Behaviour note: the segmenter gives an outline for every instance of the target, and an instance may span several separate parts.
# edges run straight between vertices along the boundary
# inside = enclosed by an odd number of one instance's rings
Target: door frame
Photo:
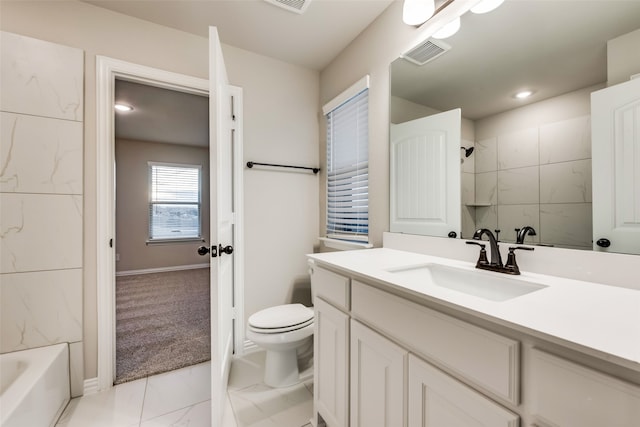
[[[96,268],[97,338],[97,385],[98,391],[112,388],[115,377],[115,325],[115,246],[111,243],[115,237],[115,123],[113,109],[116,78],[124,80],[192,94],[209,96],[209,84],[208,80],[136,64],[103,56],[96,56],[96,237]],[[239,119],[237,137],[234,149],[234,189],[233,194],[235,210],[234,269],[234,299],[235,305],[232,309],[234,320],[234,347],[237,354],[242,354],[244,341],[244,281],[243,166],[242,111],[242,88],[231,87],[233,96],[240,96],[236,103]]]

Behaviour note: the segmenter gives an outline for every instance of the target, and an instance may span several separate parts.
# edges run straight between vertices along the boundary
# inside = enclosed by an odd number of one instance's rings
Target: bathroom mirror
[[[468,13],[461,18],[461,28],[455,35],[443,40],[432,40],[441,54],[420,66],[402,57],[392,62],[390,70],[390,121],[391,127],[438,113],[461,108],[462,122],[460,158],[461,189],[460,196],[462,238],[470,238],[476,228],[499,229],[501,241],[516,241],[516,228],[533,227],[536,235],[526,235],[526,243],[578,249],[592,249],[591,141],[590,93],[607,87],[607,81],[618,83],[629,79],[640,63],[640,1],[612,0],[506,0],[498,9],[483,15]],[[518,99],[515,94],[526,89],[533,92],[528,98]]]

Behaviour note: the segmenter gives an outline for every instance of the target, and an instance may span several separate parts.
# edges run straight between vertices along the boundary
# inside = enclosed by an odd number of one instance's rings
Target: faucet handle
[[[489,261],[488,261],[486,249],[485,250],[486,245],[482,243],[480,243],[473,241],[467,241],[466,244],[480,246],[480,251],[478,260],[476,264],[476,267],[489,264]]]
[[[509,247],[509,252],[512,252],[516,250],[523,250],[532,251],[535,249],[531,247],[518,246],[516,247]]]
[[[535,248],[518,246],[516,247],[509,247],[509,250],[506,262],[504,268],[509,271],[510,274],[519,275],[520,271],[516,261],[515,250],[522,250],[533,251]]]

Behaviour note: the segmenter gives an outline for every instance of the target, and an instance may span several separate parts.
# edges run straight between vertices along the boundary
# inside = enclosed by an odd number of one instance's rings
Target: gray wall
[[[116,168],[116,251],[117,257],[116,272],[202,264],[208,264],[209,258],[197,255],[197,249],[203,242],[184,242],[153,244],[147,244],[149,223],[148,218],[149,211],[148,196],[149,192],[148,161],[159,162],[198,165],[202,166],[202,189],[202,234],[208,242],[209,230],[209,150],[205,148],[173,144],[148,142],[118,139],[115,146]]]

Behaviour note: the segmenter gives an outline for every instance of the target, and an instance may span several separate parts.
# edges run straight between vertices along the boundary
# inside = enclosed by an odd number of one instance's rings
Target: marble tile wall
[[[592,245],[591,182],[591,157],[590,116],[584,116],[547,124],[485,139],[476,143],[475,160],[475,194],[477,203],[486,203],[491,206],[475,208],[475,220],[477,228],[501,229],[500,238],[505,241],[515,241],[515,229],[528,225],[533,226],[537,232],[536,236],[527,237],[526,242],[547,244],[562,247],[591,249]]]
[[[465,157],[465,152],[461,150],[461,217],[462,225],[461,230],[462,234],[462,238],[471,238],[475,230],[475,209],[472,205],[474,204],[476,199],[475,172],[475,155],[472,153],[469,157]],[[462,139],[461,144],[463,148],[467,149],[474,146],[474,142],[469,140]]]
[[[83,254],[83,112],[84,54],[81,50],[0,31],[1,76],[0,85],[0,304],[0,349],[2,353],[66,342],[70,344],[72,396],[82,395],[84,377],[82,336]]]

